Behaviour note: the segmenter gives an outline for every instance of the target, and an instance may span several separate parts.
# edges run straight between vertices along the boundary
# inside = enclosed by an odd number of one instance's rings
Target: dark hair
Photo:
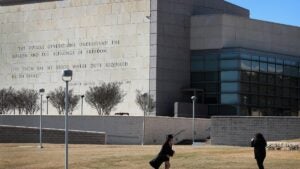
[[[166,136],[166,143],[168,143],[172,138],[173,140],[173,135],[171,134],[170,134]]]
[[[260,133],[256,133],[255,136],[256,139],[259,140],[265,140],[264,136],[262,136],[264,135]]]

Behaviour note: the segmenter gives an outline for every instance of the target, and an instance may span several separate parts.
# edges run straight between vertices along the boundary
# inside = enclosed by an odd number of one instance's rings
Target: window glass
[[[267,88],[268,87],[264,85],[260,85],[259,88],[259,93],[265,95],[268,93]]]
[[[218,69],[218,61],[216,60],[206,60],[205,62],[204,69],[205,67],[205,71],[217,71]]]
[[[221,81],[238,81],[239,79],[239,72],[237,71],[222,71],[221,74]]]
[[[290,92],[289,88],[283,88],[283,96],[288,97],[290,96]]]
[[[283,85],[287,87],[289,86],[290,82],[290,77],[286,76],[284,76],[283,79]]]
[[[250,104],[250,100],[251,102],[250,98],[251,99],[249,95],[241,95],[240,98],[241,104],[246,105]]]
[[[268,74],[259,74],[259,82],[262,83],[267,83],[268,76],[266,75]]]
[[[257,77],[259,77],[258,74],[259,73],[253,72],[251,74],[251,82],[253,82],[257,83],[259,78]]]
[[[297,98],[298,96],[298,90],[294,88],[290,88],[290,93],[291,97]]]
[[[259,105],[261,106],[265,106],[266,104],[266,99],[268,99],[264,96],[259,96]]]
[[[276,73],[282,74],[283,72],[283,65],[276,64]]]
[[[275,64],[270,64],[269,62],[268,67],[268,72],[273,73],[275,73],[276,69],[275,68]]]
[[[242,53],[241,56],[242,59],[251,60],[251,55],[244,53]]]
[[[268,86],[267,91],[268,89],[268,95],[275,95],[276,91],[276,87],[274,86]]]
[[[282,103],[282,99],[279,97],[277,97],[275,101],[276,106],[281,107]]]
[[[218,84],[216,83],[209,83],[205,85],[205,90],[206,92],[210,92],[217,93],[218,91]]]
[[[286,99],[282,99],[282,105],[285,107],[289,107],[289,99],[284,98]]]
[[[249,82],[251,77],[251,72],[245,71],[241,71],[241,81],[244,81]]]
[[[247,83],[241,83],[240,90],[242,93],[249,93],[250,91],[250,85]]]
[[[250,97],[251,101],[250,103],[253,105],[258,105],[258,99],[257,95],[253,95]]]
[[[200,60],[192,60],[191,65],[191,71],[204,71],[204,62]]]
[[[252,61],[252,71],[259,71],[259,62],[255,61]]]
[[[297,87],[298,83],[297,82],[297,78],[292,77],[291,79],[290,77],[290,85],[289,83],[290,87]]]
[[[191,75],[191,81],[194,82],[200,82],[205,81],[205,74],[201,72],[192,72]]]
[[[239,69],[239,60],[221,60],[221,65],[220,63],[221,70],[228,70]]]
[[[297,66],[297,62],[293,60],[284,60],[284,64],[287,65],[293,66]]]
[[[238,104],[239,102],[239,95],[237,94],[221,94],[221,104]]]
[[[251,61],[247,60],[241,60],[241,69],[246,70],[250,70],[251,72]]]
[[[267,105],[270,106],[274,106],[275,100],[275,98],[273,97],[267,97]]]
[[[215,53],[207,53],[206,55],[205,53],[204,59],[207,60],[217,60],[219,55]]]
[[[275,75],[270,75],[269,73],[268,78],[268,83],[272,85],[276,84],[275,83]]]
[[[239,90],[239,83],[223,83],[225,82],[221,83],[221,92],[238,92]]]
[[[267,72],[267,63],[261,62],[260,63],[260,71],[263,72]]]
[[[277,58],[276,61],[277,64],[283,64],[283,60],[279,58]]]
[[[259,60],[259,56],[254,56],[256,55],[252,56],[252,60],[260,61]]]
[[[211,94],[207,94],[206,96],[205,94],[205,104],[217,104],[218,102],[218,95]]]
[[[205,81],[218,81],[219,80],[219,76],[218,72],[205,72]]]
[[[256,94],[254,93],[258,93],[258,85],[254,84],[252,84],[250,85],[251,91],[251,93]]]
[[[276,63],[276,62],[275,58],[271,57],[268,58],[268,63]]]
[[[267,62],[268,60],[268,58],[263,56],[261,56],[260,59],[260,61]]]
[[[293,66],[289,66],[285,65],[284,68],[284,73],[285,75],[297,77],[298,75],[298,68]]]
[[[280,87],[276,87],[276,95],[278,96],[282,96],[282,88]]]

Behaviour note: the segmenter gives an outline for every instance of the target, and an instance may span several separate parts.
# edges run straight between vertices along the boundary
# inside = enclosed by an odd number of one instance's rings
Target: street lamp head
[[[197,99],[197,97],[196,96],[192,96],[191,98],[193,101]]]
[[[86,96],[82,95],[81,94],[81,98],[84,98]]]
[[[47,95],[46,98],[47,99],[49,99],[51,97]]]
[[[42,88],[40,90],[39,88],[39,93],[42,94],[46,91],[44,90],[46,89]]]
[[[68,69],[64,69],[62,72],[62,80],[66,82],[68,82],[72,80],[72,74],[73,76],[72,70]]]

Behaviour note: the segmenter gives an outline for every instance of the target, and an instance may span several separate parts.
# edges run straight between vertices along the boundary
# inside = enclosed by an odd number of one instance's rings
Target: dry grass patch
[[[150,168],[148,162],[157,154],[160,149],[160,146],[132,146],[102,145],[69,145],[69,168],[76,169],[135,169]],[[253,150],[250,148],[235,147],[215,146],[202,146],[198,147],[186,146],[173,146],[176,152],[175,156],[171,160],[171,168],[176,169],[194,169],[198,168],[205,169],[256,169],[256,163],[253,157]],[[51,169],[64,168],[64,145],[56,144],[45,144],[45,148],[41,150],[36,146],[39,144],[0,144],[0,169]],[[278,151],[268,151],[267,158],[265,164],[266,168],[273,169],[299,169],[300,163],[300,152]]]

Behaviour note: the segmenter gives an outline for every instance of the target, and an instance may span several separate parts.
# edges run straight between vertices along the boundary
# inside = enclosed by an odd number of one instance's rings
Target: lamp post
[[[196,96],[192,96],[191,98],[193,103],[193,113],[192,128],[192,145],[194,145],[195,139],[195,104],[197,97]]]
[[[81,115],[83,115],[83,98],[86,96],[82,95],[81,95]]]
[[[46,106],[47,104],[46,112],[47,110],[47,116],[48,114],[48,103],[50,96],[46,96],[47,102]]]
[[[62,80],[66,82],[65,95],[65,169],[68,169],[68,81],[69,83],[72,79],[72,70],[66,69],[64,71],[63,69],[62,76]]]
[[[42,100],[43,94],[45,91],[46,90],[42,88],[39,90],[40,96],[40,101],[41,99],[40,106],[40,140],[39,138],[40,142],[40,146],[38,147],[43,148],[42,143],[42,109],[43,111],[42,104]]]

